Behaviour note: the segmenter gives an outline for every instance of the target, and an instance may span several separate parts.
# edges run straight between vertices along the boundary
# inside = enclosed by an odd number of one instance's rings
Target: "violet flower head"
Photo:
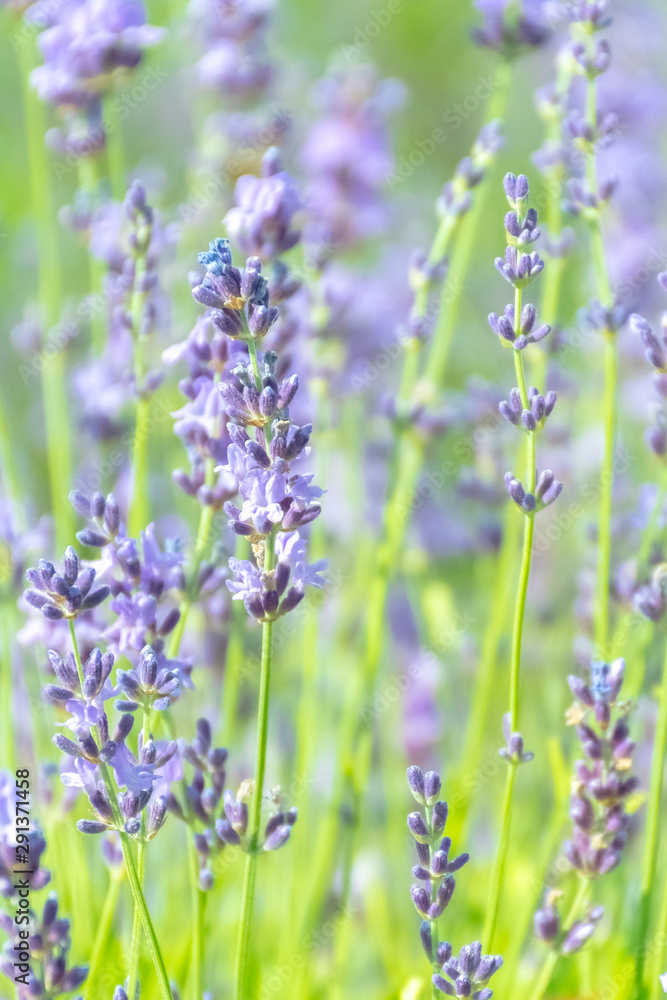
[[[439,990],[451,996],[489,998],[492,992],[485,989],[487,982],[502,964],[500,956],[481,956],[481,945],[477,942],[462,949],[459,959],[452,958],[452,945],[445,941],[439,941],[437,922],[451,901],[455,887],[454,873],[464,867],[470,858],[466,853],[451,858],[451,838],[443,836],[448,816],[448,804],[439,798],[442,780],[436,771],[424,771],[414,764],[407,771],[408,784],[415,800],[424,810],[410,813],[407,818],[408,828],[415,841],[418,862],[411,870],[417,881],[411,888],[412,900],[422,919],[420,930],[421,943],[433,971],[432,981]],[[441,971],[452,978],[454,985],[442,977]]]
[[[200,27],[202,40],[206,50],[198,64],[199,78],[203,87],[221,91],[227,100],[230,96],[238,102],[247,102],[260,96],[270,83],[273,73],[265,51],[265,36],[268,19],[273,4],[271,0],[191,0],[189,11]]]
[[[206,267],[206,272],[201,282],[193,288],[192,295],[198,302],[211,310],[210,317],[219,330],[231,339],[254,340],[264,337],[278,316],[277,308],[270,305],[268,283],[262,273],[261,261],[256,256],[248,258],[243,273],[233,265],[229,243],[227,239],[216,239],[209,244],[209,250],[198,255],[199,263]]]
[[[449,996],[460,998],[474,997],[478,1000],[489,1000],[493,992],[487,985],[492,976],[502,967],[503,961],[501,956],[482,955],[482,944],[478,941],[462,948],[458,957],[451,957],[444,963],[442,970],[448,978],[446,980],[441,974],[435,974],[432,981],[439,990]]]
[[[24,597],[29,605],[40,610],[44,617],[51,621],[75,619],[79,614],[96,608],[109,596],[110,588],[105,585],[95,587],[96,570],[92,567],[81,564],[73,548],[69,546],[64,554],[61,573],[57,572],[55,566],[47,560],[40,560],[36,568],[31,568],[26,571],[26,577],[31,587],[24,592]]]
[[[634,743],[630,737],[628,716],[631,706],[618,701],[624,673],[624,661],[620,659],[610,663],[599,661],[591,664],[589,682],[572,675],[567,679],[576,701],[567,714],[568,723],[575,726],[586,760],[577,761],[569,813],[573,823],[573,836],[564,846],[564,852],[571,865],[588,878],[595,878],[616,867],[620,862],[630,819],[626,809],[627,800],[638,788],[639,780],[630,773]]]
[[[45,63],[33,71],[31,81],[42,99],[54,104],[86,108],[99,103],[100,95],[111,88],[114,73],[136,68],[141,61],[144,48],[153,45],[163,37],[164,30],[146,24],[146,13],[142,0],[65,0],[55,5],[45,1],[34,4],[27,13],[28,20],[47,27],[38,37]]]
[[[548,15],[548,0],[520,0],[519,4],[506,0],[475,0],[475,6],[481,12],[483,20],[482,26],[473,30],[473,38],[477,44],[500,52],[507,58],[513,58],[523,49],[541,47],[549,38],[551,33]]]
[[[301,152],[301,165],[308,178],[304,198],[309,218],[305,238],[321,266],[333,255],[383,232],[388,224],[388,211],[382,193],[383,186],[392,173],[393,163],[387,126],[388,117],[403,100],[403,86],[394,80],[380,80],[376,69],[370,65],[361,65],[342,73],[325,78],[316,86],[315,99],[321,114],[307,136]]]
[[[279,149],[272,147],[264,154],[262,162],[262,174],[259,178],[252,175],[245,175],[239,178],[235,191],[235,206],[228,212],[223,221],[233,242],[237,244],[244,255],[258,257],[263,261],[274,259],[291,249],[298,243],[301,234],[295,226],[295,217],[301,208],[301,203],[294,180],[290,174],[281,169]]]

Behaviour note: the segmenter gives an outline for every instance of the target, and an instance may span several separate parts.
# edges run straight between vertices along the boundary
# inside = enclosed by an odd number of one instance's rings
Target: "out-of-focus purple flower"
[[[322,114],[311,129],[302,148],[301,163],[308,178],[305,193],[305,201],[309,219],[304,236],[320,266],[332,256],[361,241],[380,234],[385,230],[388,220],[387,208],[382,197],[382,188],[392,170],[393,162],[387,130],[387,117],[403,100],[403,86],[394,80],[380,80],[374,66],[363,65],[341,74],[322,79],[315,90],[315,101]]]
[[[482,26],[473,30],[473,38],[479,45],[497,50],[509,58],[513,57],[523,48],[536,48],[544,44],[550,36],[549,7],[547,0],[520,0],[519,4],[508,0],[475,0],[475,7],[481,12],[483,19]]]
[[[294,218],[302,206],[292,175],[281,169],[279,150],[273,146],[264,155],[262,162],[262,176],[244,175],[237,182],[235,193],[235,206],[228,212],[223,221],[232,239],[246,256],[256,256],[264,261],[278,257],[295,246],[300,238],[300,232],[294,228]]]
[[[140,63],[144,47],[154,44],[163,37],[164,30],[147,25],[143,0],[62,0],[57,5],[45,0],[32,5],[26,17],[36,25],[47,25],[38,40],[46,62],[33,71],[31,79],[42,99],[58,105],[71,105],[82,108],[97,102],[101,93],[110,86],[113,71],[134,68]]]

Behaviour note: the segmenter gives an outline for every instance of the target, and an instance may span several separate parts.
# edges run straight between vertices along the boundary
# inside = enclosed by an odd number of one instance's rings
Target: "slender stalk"
[[[108,171],[112,195],[115,200],[120,201],[124,199],[126,192],[125,160],[121,122],[117,113],[117,99],[112,93],[104,102],[103,110],[106,133],[106,148]]]
[[[594,614],[596,647],[603,650],[607,644],[609,628],[609,593],[611,565],[611,528],[615,438],[617,381],[618,377],[618,362],[615,334],[605,330],[604,355],[605,383],[604,394],[604,450],[600,481],[600,490],[598,524],[598,554]]]
[[[28,39],[17,47],[22,69],[23,97],[30,169],[31,198],[37,234],[39,298],[45,335],[59,322],[62,295],[59,238],[56,219],[53,209],[51,174],[45,142],[45,115],[42,103],[29,83],[30,71],[36,66],[34,39]],[[44,406],[47,469],[56,534],[56,544],[62,551],[70,542],[75,532],[73,512],[68,500],[72,479],[72,457],[65,357],[64,350],[56,350],[41,367],[42,390]]]
[[[0,625],[0,699],[2,719],[3,746],[4,750],[2,758],[5,766],[12,772],[15,753],[14,732],[13,685],[12,642],[13,637],[11,608],[13,612],[14,601],[3,596],[1,612],[2,621]]]
[[[667,745],[667,645],[665,651],[657,722],[653,750],[650,786],[648,801],[645,836],[641,870],[639,914],[637,925],[637,954],[635,970],[635,994],[638,998],[642,993],[646,954],[645,947],[652,906],[653,890],[657,883],[657,863],[661,821],[661,802]]]
[[[510,839],[514,787],[518,765],[514,763],[509,763],[503,806],[501,834],[492,872],[489,897],[487,906],[483,935],[484,947],[493,953],[496,928]]]
[[[130,955],[130,962],[128,980],[128,994],[129,1000],[138,1000],[140,991],[139,970],[141,943],[141,917],[138,907],[135,906],[133,920]],[[146,810],[144,809],[141,815],[141,821],[140,836],[137,853],[137,874],[140,887],[143,887],[145,875],[147,842],[146,841]],[[144,708],[143,713],[142,738],[142,746],[146,743],[149,733],[149,712]]]
[[[125,868],[135,907],[139,912],[141,923],[145,933],[160,989],[162,1000],[173,1000],[165,965],[157,938],[147,906],[132,852],[130,839],[124,828],[124,822],[117,799],[116,792],[109,770],[105,762],[100,761],[98,765],[110,804],[115,825],[119,834]],[[84,673],[75,632],[74,620],[70,619],[68,623],[73,651],[80,683],[83,688]]]
[[[201,1000],[202,994],[202,972],[204,956],[204,919],[207,897],[207,893],[202,890],[199,884],[199,870],[198,857],[193,838],[189,837],[188,847],[192,908],[194,917],[192,932],[189,988],[192,1000]]]
[[[664,994],[660,980],[660,975],[664,972],[665,944],[667,940],[667,879],[663,878],[662,896],[660,906],[657,929],[654,938],[656,945],[651,970],[649,1000],[656,1000]]]
[[[611,523],[615,434],[615,407],[617,390],[618,368],[615,331],[608,328],[603,331],[604,339],[604,447],[601,473],[598,524],[598,552],[594,611],[595,641],[598,651],[607,645],[609,625],[609,592],[611,557]],[[597,210],[591,217],[590,224],[592,255],[597,281],[599,298],[603,307],[609,308],[613,303],[613,293],[611,288],[599,215]],[[587,83],[586,108],[586,119],[592,135],[597,133],[597,104],[596,81],[591,75]],[[595,151],[594,146],[587,153],[586,172],[588,186],[595,196],[598,192],[596,172]]]
[[[251,1000],[248,987],[250,948],[256,881],[256,872],[258,852],[268,733],[270,688],[273,646],[273,622],[268,621],[262,625],[262,648],[257,733],[256,774],[250,810],[249,829],[249,844],[245,870],[243,893],[238,937],[236,967],[236,1000]],[[265,571],[273,569],[274,554],[274,539],[272,534],[266,542]]]
[[[529,995],[529,1000],[542,1000],[544,994],[549,985],[560,955],[558,951],[551,950],[545,960],[539,973],[534,987]],[[587,880],[581,877],[579,888],[571,907],[564,922],[563,927],[568,929],[579,913],[585,901],[589,887]]]
[[[512,732],[517,731],[519,724],[520,690],[520,673],[523,633],[534,533],[534,512],[525,512],[524,520],[523,546],[512,633],[512,646],[510,666],[510,727]],[[486,947],[493,948],[498,914],[510,841],[513,798],[517,767],[517,763],[510,763],[507,777],[503,808],[501,834],[494,863],[484,933]],[[526,456],[526,491],[534,494],[536,480],[535,431],[527,431]],[[522,352],[513,350],[516,375],[523,408],[530,409],[523,367]],[[522,291],[518,287],[515,292],[515,332],[520,333],[522,301]]]
[[[519,550],[519,533],[520,521],[512,505],[507,503],[503,529],[501,550],[496,562],[494,580],[492,588],[492,602],[482,642],[479,672],[474,686],[472,703],[467,722],[461,755],[462,771],[457,780],[460,790],[456,797],[458,805],[455,816],[464,830],[472,795],[462,780],[466,774],[475,774],[484,745],[484,734],[486,729],[489,706],[492,696],[499,648],[509,613],[511,589],[507,583],[513,579]]]
[[[447,284],[451,291],[451,298],[439,316],[425,371],[425,381],[432,393],[436,393],[443,383],[452,338],[458,317],[462,294],[469,271],[471,259],[479,238],[479,233],[486,210],[490,193],[493,188],[492,178],[487,178],[476,194],[471,210],[464,219],[457,241]],[[505,111],[512,73],[512,62],[506,60],[498,66],[496,88],[488,113],[487,122],[503,118]]]
[[[145,372],[144,367],[141,325],[146,293],[142,287],[142,280],[146,270],[146,257],[145,253],[136,257],[136,268],[130,309],[134,347],[135,392],[137,393],[137,401],[132,468],[132,487],[128,518],[128,533],[135,538],[146,527],[149,517],[149,501],[147,477],[148,473],[148,451],[149,397],[144,393],[143,384]]]
[[[96,991],[97,981],[102,971],[106,956],[106,951],[111,933],[119,895],[122,876],[111,871],[109,884],[102,910],[97,926],[96,933],[91,953],[90,964],[87,982],[88,986],[87,993],[88,1000],[99,1000],[100,994]]]

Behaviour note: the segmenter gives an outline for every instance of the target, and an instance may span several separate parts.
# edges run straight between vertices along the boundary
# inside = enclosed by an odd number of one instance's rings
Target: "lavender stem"
[[[477,194],[472,207],[461,229],[447,282],[453,293],[444,310],[440,313],[425,371],[425,379],[434,393],[442,385],[451,341],[456,324],[463,291],[469,271],[472,255],[478,244],[479,233],[487,207],[489,194],[493,187],[490,177]],[[486,121],[503,120],[514,66],[510,60],[503,60],[498,71],[499,80]]]
[[[116,912],[121,882],[121,876],[111,872],[109,885],[98,924],[92,950],[88,978],[88,1000],[94,1000],[96,983],[101,972],[105,958],[106,947],[112,930],[114,916]]]
[[[60,318],[61,288],[57,223],[53,212],[51,174],[44,137],[45,131],[45,117],[43,104],[29,83],[30,74],[36,64],[34,42],[18,45],[21,70],[30,170],[31,197],[37,232],[39,292],[42,323],[47,331],[57,324]],[[45,433],[48,475],[56,533],[56,545],[63,550],[75,533],[73,511],[67,499],[72,477],[71,439],[68,418],[69,408],[66,389],[66,368],[64,351],[57,351],[43,367],[41,375],[45,417]]]
[[[132,464],[132,490],[128,518],[128,532],[136,538],[149,521],[149,510],[147,480],[147,473],[149,406],[149,397],[143,392],[144,367],[141,322],[146,293],[142,287],[142,281],[146,271],[146,249],[136,257],[136,269],[130,309],[134,347],[134,360],[135,390],[137,394],[136,418]]]
[[[103,108],[106,136],[106,148],[108,171],[113,199],[121,201],[125,198],[126,184],[125,162],[121,124],[116,108],[116,99],[112,92],[103,103]]]
[[[541,1000],[549,984],[560,955],[557,950],[551,950],[548,954],[541,969],[534,987],[529,996],[529,1000]],[[570,926],[582,908],[589,890],[589,885],[587,879],[581,875],[578,891],[562,926]]]
[[[129,837],[125,831],[123,819],[109,771],[105,762],[99,761],[99,767],[111,808],[115,825],[119,835],[125,868],[135,907],[139,914],[148,943],[163,1000],[173,1000],[165,965],[156,935],[147,906],[132,853]],[[84,673],[75,632],[74,619],[69,619],[69,628],[73,652],[80,684],[83,689],[84,683]],[[131,982],[129,985],[134,996],[134,988]]]
[[[249,1000],[248,983],[249,958],[256,880],[256,871],[261,821],[261,814],[268,734],[270,686],[273,646],[273,620],[262,624],[262,646],[257,736],[256,774],[250,813],[249,832],[250,840],[246,863],[237,950],[236,971],[236,1000]],[[275,555],[274,533],[267,538],[264,570],[268,572],[272,569]]]
[[[658,715],[654,741],[647,811],[646,826],[641,872],[640,897],[637,940],[638,946],[635,973],[635,992],[637,996],[641,995],[644,975],[646,953],[644,943],[646,941],[650,918],[653,886],[657,884],[656,874],[661,821],[661,802],[665,757],[667,750],[667,646],[664,661]]]
[[[132,929],[128,983],[128,994],[129,1000],[138,1000],[140,993],[138,972],[140,959],[141,931],[141,919],[139,909],[135,906]],[[143,889],[145,874],[147,845],[146,840],[146,822],[147,810],[143,809],[141,815],[141,821],[140,836],[137,854],[137,874],[140,887]],[[144,708],[141,738],[141,745],[144,746],[149,736],[149,712]]]

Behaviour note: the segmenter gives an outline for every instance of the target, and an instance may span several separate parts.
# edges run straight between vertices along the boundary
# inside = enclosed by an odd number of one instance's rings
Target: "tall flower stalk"
[[[496,269],[514,289],[514,303],[506,306],[503,314],[490,313],[489,324],[506,348],[512,350],[518,386],[512,389],[508,398],[498,405],[504,418],[526,434],[526,462],[525,485],[509,471],[505,477],[505,484],[511,499],[524,518],[522,552],[513,623],[509,686],[509,709],[505,721],[506,748],[500,752],[509,765],[503,806],[501,834],[492,874],[484,937],[493,945],[509,845],[517,766],[533,757],[523,751],[523,741],[519,733],[520,679],[525,612],[529,586],[535,516],[558,497],[562,488],[550,470],[543,470],[539,475],[536,463],[536,439],[556,403],[556,394],[552,391],[542,396],[536,387],[527,388],[523,362],[523,350],[530,344],[538,342],[550,333],[550,325],[536,325],[536,307],[523,302],[523,290],[542,273],[544,264],[536,251],[529,249],[540,237],[536,209],[529,209],[529,184],[526,175],[506,174],[503,187],[511,210],[505,216],[506,251],[504,257],[495,259]]]
[[[572,838],[563,844],[563,854],[578,877],[578,887],[564,921],[560,917],[558,907],[561,892],[549,889],[543,906],[535,915],[534,924],[536,935],[551,948],[530,992],[530,1000],[541,1000],[548,986],[559,958],[579,951],[593,935],[603,915],[603,908],[590,902],[591,888],[596,880],[615,868],[621,861],[631,819],[625,805],[640,783],[630,772],[634,747],[627,720],[633,704],[619,701],[625,670],[624,660],[619,659],[610,664],[600,661],[592,662],[586,679],[571,675],[567,679],[575,700],[566,717],[568,724],[575,725],[585,759],[577,761],[573,775],[570,814],[573,825]]]
[[[574,70],[585,78],[586,84],[584,115],[574,112],[568,119],[569,130],[584,157],[585,167],[584,177],[569,181],[566,207],[573,214],[581,216],[589,225],[592,257],[597,286],[599,326],[603,339],[604,396],[602,408],[604,445],[600,479],[597,564],[594,612],[594,638],[597,655],[608,656],[610,574],[611,570],[611,528],[618,370],[617,335],[622,316],[615,307],[615,299],[610,280],[601,223],[602,212],[613,191],[613,182],[600,182],[597,175],[596,149],[605,132],[605,122],[598,115],[597,78],[609,68],[610,50],[607,41],[596,36],[609,23],[606,14],[606,0],[594,3],[582,0],[566,7],[566,16],[571,23],[571,59]]]
[[[233,266],[228,241],[221,239],[211,242],[209,251],[199,255],[199,260],[206,268],[206,275],[192,291],[196,300],[210,309],[210,319],[216,328],[231,339],[242,342],[247,348],[249,363],[241,362],[234,368],[232,377],[217,384],[228,419],[229,442],[226,470],[236,477],[243,506],[239,507],[230,501],[225,504],[231,530],[251,542],[254,560],[229,559],[234,578],[227,583],[235,599],[242,600],[249,614],[263,625],[257,724],[256,772],[251,794],[246,849],[247,853],[236,959],[236,1000],[246,1000],[252,995],[249,965],[259,851],[275,849],[271,834],[278,831],[267,827],[267,840],[261,848],[260,835],[267,752],[274,621],[293,610],[303,600],[306,585],[323,586],[318,573],[324,564],[306,564],[306,544],[298,532],[319,515],[322,490],[312,484],[312,475],[302,476],[291,469],[307,448],[312,425],[297,426],[290,420],[288,408],[298,389],[297,375],[279,382],[276,377],[277,354],[265,350],[260,357],[257,347],[279,315],[276,307],[270,305],[268,286],[258,257],[248,257],[243,273]]]
[[[419,863],[412,868],[413,876],[425,885],[414,884],[411,888],[413,902],[422,920],[420,928],[421,943],[432,970],[432,999],[437,1000],[441,993],[458,998],[472,997],[478,1000],[490,1000],[492,993],[487,984],[503,963],[502,956],[482,955],[480,941],[462,948],[458,959],[452,957],[452,945],[439,939],[438,923],[451,901],[455,888],[454,874],[469,862],[469,855],[465,853],[450,859],[451,838],[443,836],[448,816],[448,804],[439,798],[442,783],[436,771],[423,772],[417,765],[408,768],[407,776],[410,789],[416,801],[425,810],[410,813],[407,818],[408,828],[415,841]]]

